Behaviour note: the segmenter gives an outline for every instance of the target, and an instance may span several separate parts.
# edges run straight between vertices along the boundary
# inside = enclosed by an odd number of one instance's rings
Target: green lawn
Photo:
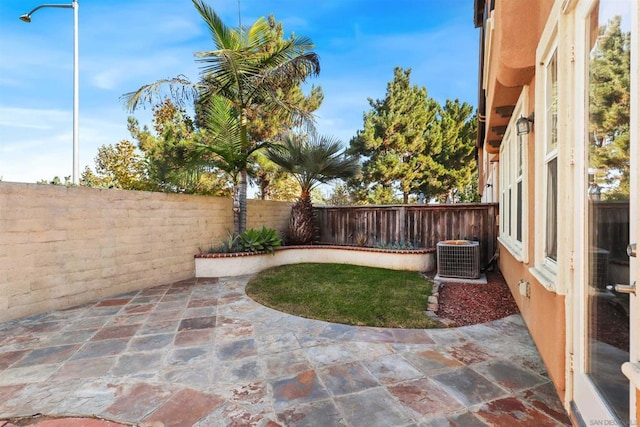
[[[340,264],[305,263],[282,266],[269,269],[257,274],[248,284],[246,290],[247,294],[260,303],[278,310],[304,317],[352,325],[404,328],[426,328],[443,327],[440,323],[431,319],[424,314],[433,284],[418,273],[377,268]]]

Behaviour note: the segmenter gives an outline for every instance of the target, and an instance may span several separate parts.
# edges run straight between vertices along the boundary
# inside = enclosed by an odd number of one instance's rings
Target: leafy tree
[[[394,194],[392,190],[377,186],[369,191],[363,186],[359,186],[357,181],[359,177],[358,175],[336,183],[325,198],[325,204],[332,206],[366,205],[381,204],[400,204],[401,200]]]
[[[319,136],[316,132],[309,136],[290,133],[282,139],[282,145],[271,146],[267,151],[267,157],[287,172],[291,173],[299,183],[301,190],[300,197],[292,208],[287,237],[290,243],[297,244],[307,244],[312,243],[314,234],[313,219],[313,209],[311,199],[311,192],[320,184],[327,183],[334,179],[354,176],[358,171],[358,164],[356,158],[345,154],[340,141],[331,137]]]
[[[72,186],[73,184],[71,181],[71,176],[68,176],[64,177],[64,182],[57,176],[55,176],[52,180],[48,181],[50,180],[43,179],[36,182],[37,184],[46,185],[57,185]],[[0,181],[2,181],[1,177],[0,176]]]
[[[429,98],[425,88],[410,84],[410,69],[405,70],[397,66],[394,70],[394,80],[388,84],[386,96],[383,100],[368,100],[372,110],[364,114],[364,126],[351,141],[349,152],[364,157],[362,172],[362,191],[368,194],[377,194],[379,198],[377,202],[385,202],[395,200],[394,193],[399,192],[402,196],[402,203],[408,203],[409,195],[419,191],[421,181],[427,172],[437,166],[429,154],[439,151],[439,147],[431,147],[426,137],[430,126],[434,126],[439,107],[433,99]]]
[[[140,127],[136,119],[129,117],[129,130],[134,138],[138,141],[138,145],[145,157],[151,190],[170,192],[180,192],[190,194],[203,194],[219,196],[230,195],[231,191],[229,181],[220,175],[219,171],[200,164],[196,161],[197,145],[200,139],[200,135],[192,120],[186,113],[184,109],[178,107],[168,98],[153,107],[153,131],[146,126]]]
[[[604,188],[602,194],[603,199],[629,199],[630,120],[630,97],[631,93],[630,82],[630,33],[621,30],[621,16],[616,16],[598,30],[600,34],[592,51],[590,69],[589,95],[590,133],[592,139],[590,158],[591,162],[590,167],[607,173],[598,177]]]
[[[359,205],[379,205],[402,204],[402,197],[390,186],[379,185],[378,183],[368,184],[362,180],[362,175],[346,179],[348,191],[354,204]]]
[[[323,193],[319,187],[314,187],[310,192],[310,198],[312,205],[317,205],[324,206],[328,203],[326,203],[326,199]]]
[[[99,148],[95,163],[95,173],[87,167],[81,177],[82,184],[91,187],[172,192],[226,196],[232,194],[229,180],[225,178],[220,170],[199,164],[194,161],[194,156],[201,133],[194,128],[192,120],[182,109],[178,108],[167,98],[163,102],[153,107],[153,122],[152,129],[146,126],[140,127],[138,121],[130,116],[128,120],[128,128],[137,145],[129,141],[124,140],[115,145],[106,145]]]
[[[146,166],[144,158],[137,149],[135,145],[126,140],[122,140],[114,146],[110,145],[104,145],[98,148],[98,153],[94,160],[96,170],[95,174],[87,166],[82,174],[81,179],[82,185],[86,186],[102,188],[114,188],[132,190],[144,190],[148,189],[150,184],[146,175]]]
[[[473,172],[473,176],[470,183],[466,185],[462,188],[461,192],[457,194],[458,201],[462,203],[480,203],[481,199],[478,188],[478,173],[477,169]]]
[[[347,206],[351,205],[356,204],[348,186],[341,182],[337,182],[333,187],[327,198],[325,200],[326,204],[330,206]]]
[[[295,201],[300,193],[300,187],[296,180],[280,168],[262,153],[259,152],[254,154],[254,160],[251,167],[250,173],[258,187],[258,191],[257,195],[260,199],[265,200]]]
[[[211,34],[215,49],[195,53],[202,65],[199,82],[193,83],[183,76],[155,82],[125,96],[129,108],[134,109],[140,104],[148,103],[157,96],[160,88],[167,86],[172,99],[182,102],[189,100],[196,101],[199,108],[206,108],[217,98],[223,98],[228,102],[232,112],[236,116],[239,129],[238,140],[229,145],[229,150],[236,150],[232,164],[239,167],[239,178],[234,186],[234,229],[238,233],[246,229],[246,210],[247,176],[249,155],[255,151],[257,143],[249,137],[249,123],[258,105],[291,122],[312,120],[312,115],[290,99],[280,96],[283,82],[298,86],[310,76],[319,74],[320,68],[318,56],[310,51],[314,46],[309,38],[296,36],[278,43],[273,43],[273,33],[268,21],[262,16],[248,28],[231,28],[225,25],[213,9],[201,0],[193,0],[194,5],[205,22]]]

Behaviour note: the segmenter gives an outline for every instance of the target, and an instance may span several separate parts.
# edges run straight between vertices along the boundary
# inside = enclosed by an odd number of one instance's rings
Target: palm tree
[[[199,82],[193,83],[183,76],[158,81],[142,87],[136,91],[123,95],[128,107],[134,111],[140,104],[151,104],[159,97],[161,88],[167,88],[172,99],[179,103],[191,100],[201,109],[210,105],[218,97],[226,100],[237,120],[239,131],[236,138],[227,147],[229,156],[233,155],[235,167],[238,171],[238,178],[234,188],[234,229],[238,232],[244,231],[246,224],[247,160],[258,144],[249,140],[248,129],[249,112],[257,107],[265,107],[293,122],[311,122],[313,118],[310,112],[280,96],[278,90],[284,80],[298,85],[311,76],[318,75],[320,70],[319,57],[310,50],[315,46],[308,37],[294,36],[286,40],[275,41],[268,22],[264,17],[259,18],[248,28],[231,28],[225,25],[213,9],[201,0],[193,0],[194,5],[210,30],[215,49],[210,51],[195,52],[202,65]]]
[[[243,146],[240,135],[241,129],[238,117],[235,113],[233,107],[227,99],[215,96],[211,98],[209,104],[203,114],[201,140],[197,145],[195,164],[212,166],[226,172],[231,179],[233,186],[233,211],[235,216],[240,209],[238,190],[243,171],[245,171],[253,154],[259,150],[271,146],[268,142],[259,143]],[[234,235],[238,235],[243,232],[238,221],[234,221]]]
[[[337,178],[346,178],[356,175],[359,170],[357,158],[345,154],[342,142],[332,137],[324,136],[313,133],[309,136],[289,133],[282,139],[281,145],[275,145],[267,148],[267,157],[282,168],[283,170],[292,174],[298,182],[301,188],[301,193],[299,198],[292,208],[287,238],[291,244],[311,244],[314,235],[313,218],[313,207],[311,201],[311,190],[318,186]]]

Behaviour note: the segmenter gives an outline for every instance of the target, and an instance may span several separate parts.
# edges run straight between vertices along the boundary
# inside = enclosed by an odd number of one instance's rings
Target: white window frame
[[[540,214],[536,215],[535,226],[537,239],[534,243],[534,266],[530,270],[533,275],[547,290],[561,294],[566,290],[566,286],[560,286],[558,262],[561,258],[562,222],[560,204],[562,189],[561,182],[565,182],[567,171],[562,168],[568,167],[561,162],[560,145],[564,141],[570,141],[572,137],[564,131],[562,125],[563,97],[569,96],[563,83],[562,67],[567,65],[564,59],[566,46],[561,45],[558,34],[559,19],[550,18],[540,39],[536,53],[536,110],[540,112],[536,117],[536,142],[535,165],[536,177],[534,198],[536,205],[540,207]],[[548,197],[547,193],[548,177],[548,163],[555,159],[557,164],[556,177],[556,260],[546,256],[547,236],[547,211]],[[556,146],[548,150],[552,124],[547,110],[549,106],[549,71],[548,67],[554,55],[556,60],[557,112],[556,133],[557,137]],[[551,16],[559,16],[560,11],[556,10]]]
[[[529,87],[525,84],[515,107],[500,147],[499,177],[500,181],[500,192],[499,196],[500,210],[500,231],[498,241],[520,262],[528,263],[528,213],[529,209],[527,192],[528,182],[528,176],[527,135],[517,135],[516,122],[518,118],[528,116],[526,109],[528,102],[528,95]],[[518,196],[521,200],[520,215],[518,219]],[[517,237],[518,220],[520,224],[520,241]],[[520,183],[520,192],[517,190]]]
[[[536,56],[536,110],[540,112],[536,117],[536,150],[534,167],[539,178],[536,183],[535,194],[535,202],[538,207],[534,225],[536,238],[534,245],[534,266],[530,270],[536,279],[549,291],[558,292],[558,252],[560,236],[558,224],[559,220],[558,207],[560,184],[560,177],[562,173],[558,155],[558,148],[562,135],[560,126],[561,90],[560,62],[557,20],[550,20],[541,37]],[[548,163],[556,159],[556,260],[546,256],[547,239]],[[548,98],[549,94],[548,81],[549,65],[554,55],[556,63],[556,80],[558,105],[556,106],[557,118],[555,131],[557,139],[554,149],[548,149],[552,131],[548,112],[549,102]]]

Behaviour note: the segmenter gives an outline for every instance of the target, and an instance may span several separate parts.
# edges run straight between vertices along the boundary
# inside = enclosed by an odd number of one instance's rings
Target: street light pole
[[[73,66],[73,165],[72,182],[75,186],[79,184],[79,156],[78,152],[79,132],[79,68],[78,31],[78,0],[72,0],[72,4],[43,4],[36,7],[26,14],[20,16],[20,20],[30,24],[31,20],[31,15],[39,9],[48,7],[55,8],[72,8],[74,15],[74,27]]]
[[[74,17],[74,45],[73,84],[73,170],[72,181],[74,185],[79,185],[79,149],[78,145],[79,141],[79,57],[78,34],[78,4],[77,0],[73,0],[72,4]]]

